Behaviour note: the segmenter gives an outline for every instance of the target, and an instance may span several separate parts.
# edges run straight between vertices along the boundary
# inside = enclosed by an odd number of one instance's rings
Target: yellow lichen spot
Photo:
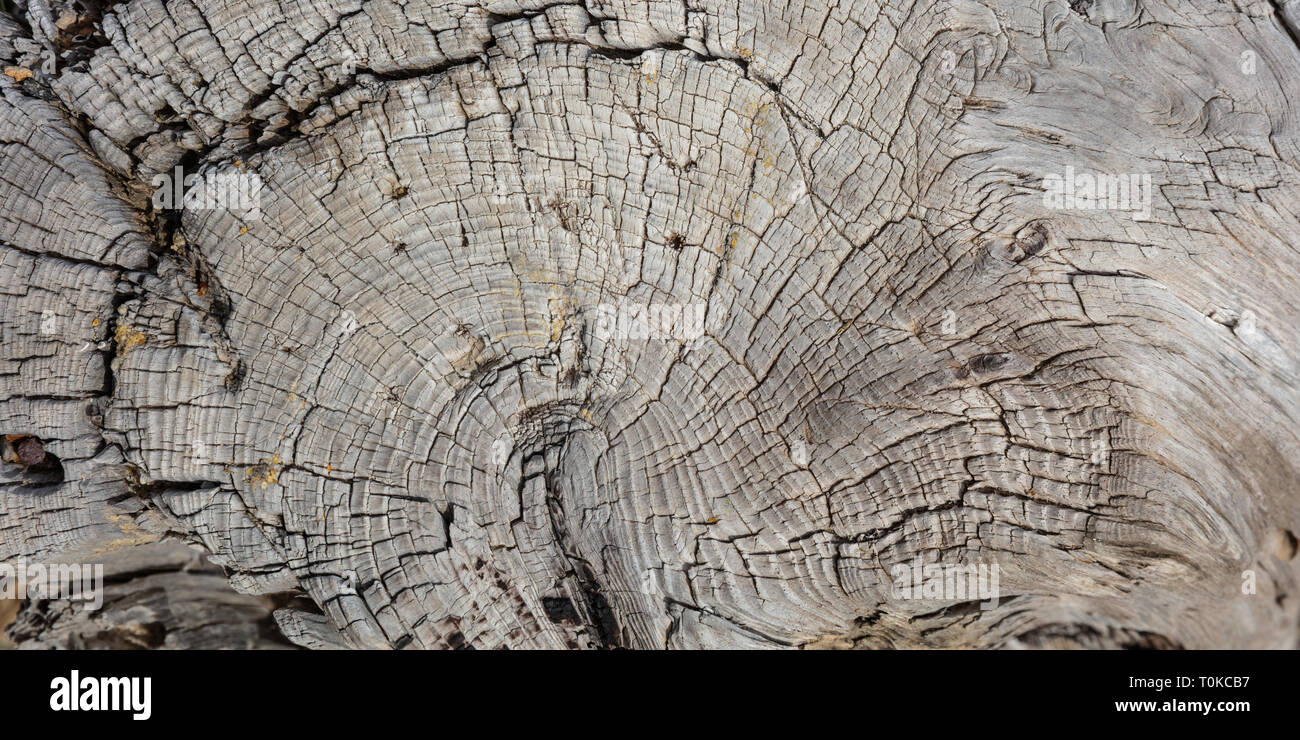
[[[839,650],[850,649],[854,647],[854,642],[851,636],[844,635],[823,635],[810,642],[804,644],[801,649],[810,650]]]
[[[240,230],[238,231],[239,235],[242,235],[248,232],[249,228],[249,227],[245,226],[241,226]]]
[[[593,414],[591,410],[587,408],[584,408],[579,411],[579,416],[583,419],[589,422],[593,422]]]
[[[98,326],[100,322],[99,318],[95,318],[92,322],[92,327],[96,327]]]
[[[125,548],[133,547],[144,544],[148,544],[157,540],[157,537],[142,536],[121,538],[115,539],[94,550],[92,554],[103,554],[116,551]]]
[[[705,520],[705,524],[712,525],[717,523],[721,520],[716,516],[711,516]]]
[[[33,75],[32,71],[24,67],[12,66],[4,66],[4,74],[19,82],[29,78]]]
[[[133,348],[143,344],[147,341],[147,337],[143,332],[125,324],[120,324],[116,329],[115,334],[115,338],[118,348],[117,356],[124,356]]]
[[[557,289],[552,287],[552,296],[548,298],[548,312],[551,318],[549,325],[550,339],[551,343],[558,342],[561,338],[568,319],[576,310],[574,302],[570,297],[563,295],[556,295]]]
[[[278,475],[282,468],[280,456],[278,454],[268,459],[265,458],[257,464],[246,468],[244,479],[248,483],[265,487],[278,482]]]
[[[124,536],[113,540],[94,550],[93,554],[101,554],[118,550],[158,541],[158,535],[147,532],[137,525],[131,516],[116,514],[109,514],[106,518],[109,522],[117,526]]]

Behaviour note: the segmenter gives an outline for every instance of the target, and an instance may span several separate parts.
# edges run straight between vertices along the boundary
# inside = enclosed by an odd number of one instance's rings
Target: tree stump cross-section
[[[424,0],[381,2],[15,0],[0,18],[0,561],[106,563],[108,602],[98,613],[24,601],[8,633],[19,646],[410,648],[1029,647],[1294,647],[1300,634],[1300,304],[1300,4],[1286,0],[772,0]],[[952,572],[993,574],[997,595],[949,593]]]

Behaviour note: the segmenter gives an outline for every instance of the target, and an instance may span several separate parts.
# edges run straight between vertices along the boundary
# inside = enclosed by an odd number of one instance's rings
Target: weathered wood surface
[[[1262,0],[933,0],[874,2],[664,0],[335,2],[134,0],[75,17],[57,0],[0,21],[0,328],[0,434],[35,436],[57,465],[24,466],[14,441],[0,481],[0,559],[175,563],[174,541],[206,550],[236,591],[175,583],[153,592],[152,613],[221,613],[237,646],[269,645],[264,618],[272,607],[283,635],[304,647],[746,647],[1071,646],[1294,647],[1300,620],[1300,390],[1300,109],[1300,3]],[[888,568],[921,557],[931,562],[998,565],[999,606],[894,598]],[[258,213],[154,207],[154,176],[182,171],[255,175],[266,185]],[[1048,178],[1072,171],[1150,176],[1150,211],[1053,209],[1042,195]],[[597,330],[602,305],[704,304],[704,337],[647,339]],[[10,633],[23,644],[75,643],[91,626],[34,622],[28,604]],[[184,634],[182,615],[114,627],[151,645],[212,644]],[[62,56],[48,75],[39,54],[51,46]]]

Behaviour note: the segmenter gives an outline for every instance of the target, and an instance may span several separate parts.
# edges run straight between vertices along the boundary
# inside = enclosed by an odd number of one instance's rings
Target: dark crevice
[[[1287,34],[1296,48],[1300,51],[1300,29],[1298,29],[1294,20],[1285,11],[1279,0],[1269,0],[1270,4],[1273,8],[1279,23]]]
[[[622,647],[621,633],[615,614],[604,593],[594,570],[589,561],[578,553],[572,535],[569,531],[563,503],[563,494],[560,471],[552,469],[545,472],[546,502],[554,539],[571,569],[567,575],[573,578],[582,597],[581,606],[584,613],[584,622],[601,648],[610,649]],[[533,454],[545,460],[545,451],[538,451]],[[571,600],[565,599],[571,607],[575,607]]]
[[[579,623],[580,618],[572,600],[566,597],[544,597],[542,600],[544,612],[551,621],[556,623],[575,624]]]
[[[1073,623],[1052,623],[1035,628],[1017,636],[1017,640],[1031,647],[1048,648],[1058,647],[1063,643],[1069,643],[1087,649],[1168,650],[1183,650],[1183,645],[1175,640],[1159,633],[1140,629],[1109,627],[1100,628],[1085,624]]]
[[[233,311],[233,305],[228,293],[202,251],[190,245],[184,236],[182,222],[183,208],[160,208],[152,206],[152,200],[149,221],[152,239],[149,263],[145,271],[149,275],[159,278],[159,265],[164,255],[179,255],[188,276],[198,290],[199,303],[188,299],[185,304],[201,317],[204,330],[213,337],[217,354],[228,366],[229,372],[222,384],[227,390],[236,391],[241,387],[245,372],[243,361],[226,332],[226,324]],[[190,151],[178,162],[173,171],[183,178],[198,174],[202,161],[201,152]],[[117,307],[126,302],[139,299],[145,292],[138,280],[135,291],[118,296],[109,318],[110,339],[116,342]],[[112,396],[111,362],[106,364],[108,396]],[[182,287],[179,294],[188,295]]]
[[[207,480],[189,481],[155,480],[147,483],[137,482],[131,484],[132,495],[142,499],[150,498],[166,494],[218,489],[224,484],[220,482]],[[132,467],[132,473],[137,472]]]

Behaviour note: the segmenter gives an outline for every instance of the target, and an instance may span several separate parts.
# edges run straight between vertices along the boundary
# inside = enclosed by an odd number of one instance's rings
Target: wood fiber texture
[[[112,573],[105,609],[88,616],[27,602],[8,634],[18,645],[321,648],[1294,647],[1300,634],[1300,301],[1300,3],[1263,0],[667,0],[342,2],[138,0],[100,5],[27,0],[0,24],[0,435],[0,561],[104,562]],[[997,566],[999,600],[899,598],[895,565]],[[257,184],[256,208],[158,208],[154,193],[177,172]],[[1050,201],[1051,182],[1083,174],[1147,183],[1148,207],[1081,208]],[[675,330],[606,321],[641,309],[679,317]],[[192,559],[183,544],[202,550],[228,576]]]

